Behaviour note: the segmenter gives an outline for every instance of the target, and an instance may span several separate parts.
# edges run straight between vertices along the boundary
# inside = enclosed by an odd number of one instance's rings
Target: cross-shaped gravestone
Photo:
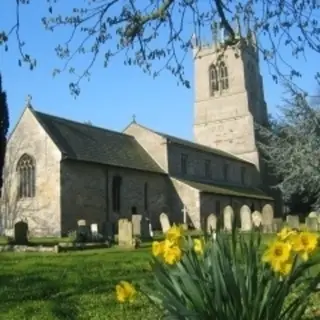
[[[188,212],[186,207],[184,206],[182,210],[181,210],[183,214],[183,223],[186,224],[187,222],[187,212]]]

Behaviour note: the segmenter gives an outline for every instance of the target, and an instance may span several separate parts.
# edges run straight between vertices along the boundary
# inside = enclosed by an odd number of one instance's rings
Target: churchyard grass
[[[127,280],[136,284],[148,285],[152,280],[152,274],[149,267],[150,253],[150,243],[137,250],[125,250],[117,248],[72,252],[58,254],[36,253],[0,253],[0,319],[56,320],[79,319],[101,320],[108,319],[116,320],[137,319],[151,320],[161,318],[161,312],[152,305],[145,297],[140,294],[135,302],[129,305],[122,305],[116,302],[114,289],[116,284],[122,280]],[[316,293],[314,297],[310,311],[320,305],[320,294]],[[271,235],[264,235],[264,241],[271,239]]]

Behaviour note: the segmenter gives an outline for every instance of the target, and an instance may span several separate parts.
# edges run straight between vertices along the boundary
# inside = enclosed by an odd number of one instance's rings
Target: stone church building
[[[159,215],[166,212],[170,221],[178,223],[186,222],[196,228],[202,228],[209,213],[221,217],[225,207],[231,206],[235,214],[239,214],[240,207],[245,204],[253,210],[261,210],[267,204],[274,206],[274,200],[264,189],[266,174],[257,150],[254,122],[264,123],[267,117],[267,109],[264,99],[262,79],[259,69],[259,59],[253,42],[242,42],[235,48],[228,48],[219,60],[216,45],[194,49],[195,84],[194,121],[194,142],[189,141],[158,132],[133,121],[121,133],[43,113],[34,109],[29,103],[25,108],[8,141],[5,171],[5,183],[1,195],[1,220],[2,230],[11,229],[17,219],[27,220],[32,235],[63,236],[77,228],[77,220],[84,219],[89,223],[116,223],[119,218],[138,213],[150,219],[154,230],[160,229]],[[234,55],[235,50],[239,52],[239,58]],[[187,209],[187,216],[182,212]]]

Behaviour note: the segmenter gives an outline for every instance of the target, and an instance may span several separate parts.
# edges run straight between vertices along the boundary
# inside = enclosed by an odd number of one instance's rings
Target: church
[[[185,223],[197,229],[204,228],[206,219],[212,213],[219,219],[227,206],[231,206],[236,216],[244,203],[253,210],[261,211],[266,204],[275,207],[274,197],[266,190],[267,178],[266,168],[258,152],[254,123],[265,123],[267,119],[267,108],[264,98],[262,77],[259,68],[259,56],[253,39],[239,42],[237,46],[226,48],[222,58],[218,51],[219,42],[199,48],[194,46],[195,99],[194,104],[194,141],[189,141],[156,131],[133,120],[121,133],[50,115],[38,110],[28,103],[8,140],[4,174],[5,183],[1,195],[1,230],[11,230],[16,220],[22,219],[28,223],[30,234],[37,236],[64,236],[77,228],[77,220],[84,219],[88,224],[95,223],[101,225],[107,223],[116,225],[119,218],[131,218],[133,214],[140,214],[149,219],[154,230],[160,230],[160,213],[166,213],[171,223]]]

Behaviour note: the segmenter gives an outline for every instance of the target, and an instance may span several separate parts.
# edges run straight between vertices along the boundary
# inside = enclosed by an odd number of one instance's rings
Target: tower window
[[[118,213],[120,212],[121,198],[121,190],[122,178],[119,176],[114,176],[112,182],[112,207],[114,212]]]
[[[18,199],[25,198],[31,198],[35,197],[35,163],[34,159],[30,156],[26,154],[24,154],[20,159],[17,166],[17,172],[19,176],[18,195]]]
[[[217,69],[215,65],[211,65],[209,70],[210,86],[210,91],[211,95],[214,95],[216,91],[217,93],[219,90],[219,82],[218,73]]]
[[[187,166],[188,156],[186,154],[182,154],[181,157],[181,173],[183,174],[187,174]]]
[[[228,75],[228,71],[227,67],[224,62],[221,62],[219,66],[219,70],[220,82],[221,90],[227,90],[229,87]]]

